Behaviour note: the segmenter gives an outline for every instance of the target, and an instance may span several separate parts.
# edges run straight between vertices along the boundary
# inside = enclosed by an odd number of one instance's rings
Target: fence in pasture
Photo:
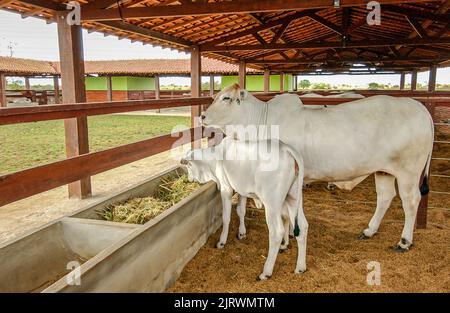
[[[97,152],[84,154],[59,161],[0,176],[0,206],[91,176],[174,148],[175,141],[180,145],[196,141],[202,138],[201,126],[181,132],[164,135],[128,144]],[[200,97],[198,98],[187,98],[148,100],[101,102],[67,104],[61,105],[47,105],[31,107],[0,108],[0,125],[63,119],[135,111],[189,106],[194,107],[207,106],[213,102],[211,97]],[[434,96],[418,96],[414,93],[402,92],[402,96],[413,96],[425,105],[435,119],[437,112],[442,109],[450,109],[450,97]],[[304,105],[335,105],[354,100],[341,98],[302,98]],[[418,226],[424,227],[426,220],[427,196],[424,196],[421,202],[418,218]],[[258,98],[265,101],[274,97],[278,93],[268,93],[264,94],[255,94]],[[438,173],[432,173],[432,176],[448,180],[449,176]],[[437,120],[436,127],[449,127],[447,123]],[[450,143],[446,140],[440,140],[436,143],[447,145]],[[178,137],[184,133],[186,140],[181,142]],[[436,192],[450,194],[449,190],[436,190]],[[438,160],[450,162],[450,158],[445,157]]]

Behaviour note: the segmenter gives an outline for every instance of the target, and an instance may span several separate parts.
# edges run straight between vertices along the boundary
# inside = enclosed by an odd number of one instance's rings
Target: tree
[[[369,83],[368,87],[373,90],[376,89],[380,89],[380,85],[378,83],[372,82],[373,83]]]
[[[11,90],[21,90],[25,89],[25,87],[23,81],[19,80],[14,80],[12,81],[7,83],[6,89]]]
[[[331,89],[331,88],[330,84],[326,83],[316,83],[312,85],[312,88],[315,89],[322,90],[327,89]]]
[[[303,89],[307,89],[311,86],[311,82],[308,80],[301,80],[298,84],[299,88]]]

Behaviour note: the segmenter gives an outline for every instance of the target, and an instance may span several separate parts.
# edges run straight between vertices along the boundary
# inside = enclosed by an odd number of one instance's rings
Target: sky
[[[43,20],[31,17],[22,20],[20,15],[0,10],[0,56],[10,56],[12,52],[13,57],[53,61],[59,60],[58,45],[56,23],[48,24]],[[83,29],[84,52],[85,60],[141,59],[150,58],[189,58],[189,54],[138,43],[132,43],[127,39],[118,40],[115,36],[105,36],[100,33],[88,33]],[[313,83],[321,82],[338,85],[345,84],[364,87],[371,82],[376,82],[385,84],[398,85],[400,79],[399,75],[360,75],[356,76],[344,75],[335,75],[331,76],[299,76],[299,80],[307,79]],[[165,85],[173,83],[180,85],[190,85],[190,78],[176,77],[178,78],[161,78],[161,84]],[[437,79],[438,83],[450,84],[450,68],[438,69]],[[424,84],[428,83],[428,72],[418,74],[418,82]],[[30,83],[51,83],[51,80],[35,79]],[[406,82],[410,82],[410,75],[407,75]],[[209,79],[205,77],[201,80],[205,82]]]

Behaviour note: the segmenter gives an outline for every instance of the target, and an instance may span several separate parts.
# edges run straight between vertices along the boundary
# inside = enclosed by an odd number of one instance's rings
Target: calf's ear
[[[187,160],[184,158],[183,157],[180,161],[181,164],[183,165],[187,165],[188,164],[188,160]]]

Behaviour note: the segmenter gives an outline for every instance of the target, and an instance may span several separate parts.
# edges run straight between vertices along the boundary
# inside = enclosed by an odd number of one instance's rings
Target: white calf
[[[238,141],[227,136],[218,146],[190,151],[181,162],[186,165],[189,179],[204,183],[211,180],[215,181],[221,193],[223,209],[223,228],[217,247],[222,249],[227,241],[231,210],[231,199],[234,191],[244,196],[259,199],[265,208],[266,220],[269,230],[269,250],[263,271],[258,278],[265,281],[271,276],[278,252],[281,247],[283,239],[285,240],[283,246],[287,246],[289,223],[293,226],[298,245],[298,255],[295,273],[303,273],[306,269],[306,245],[308,224],[304,215],[302,203],[303,163],[300,155],[288,146],[277,140],[266,140],[250,142]],[[245,205],[240,204],[244,211],[238,212],[242,222],[245,212]],[[269,161],[262,152],[272,151]],[[277,164],[269,169],[267,163],[276,160]],[[300,168],[297,175],[295,169],[295,163]],[[287,223],[283,223],[283,216],[286,217]]]

